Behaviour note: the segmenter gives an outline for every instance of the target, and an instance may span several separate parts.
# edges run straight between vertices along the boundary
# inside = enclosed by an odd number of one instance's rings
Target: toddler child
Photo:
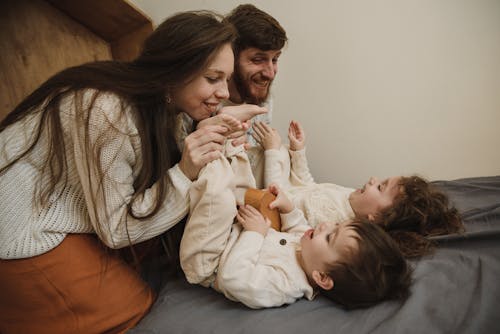
[[[311,229],[303,215],[277,186],[270,186],[268,190],[278,197],[270,206],[279,210],[281,215],[282,231],[269,230],[269,222],[253,207],[242,204],[244,189],[256,186],[243,145],[234,148],[228,141],[226,155],[206,165],[190,188],[190,213],[180,246],[180,259],[182,268],[189,282],[213,288],[232,300],[239,301],[252,308],[275,307],[291,303],[303,297],[312,300],[318,291],[347,308],[365,307],[386,299],[404,298],[408,293],[411,276],[410,270],[397,246],[389,236],[377,225],[359,221],[336,224],[325,222]],[[233,224],[236,215],[238,222]]]
[[[265,161],[264,180],[266,185],[273,183],[280,185],[287,193],[297,207],[303,211],[312,227],[323,221],[343,222],[358,218],[367,219],[383,227],[397,241],[406,257],[419,257],[432,250],[431,241],[426,237],[463,231],[463,227],[458,211],[453,207],[449,207],[447,196],[419,176],[396,176],[381,181],[373,177],[360,189],[348,188],[330,183],[315,183],[308,167],[305,152],[305,133],[299,122],[291,121],[288,132],[289,144],[288,150],[281,145],[281,139],[277,131],[263,122],[255,122],[253,137],[265,148]]]

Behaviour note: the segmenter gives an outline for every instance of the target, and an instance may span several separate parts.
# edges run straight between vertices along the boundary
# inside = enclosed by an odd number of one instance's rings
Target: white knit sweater
[[[306,157],[305,148],[297,151],[288,150],[283,146],[279,149],[270,149],[265,151],[265,167],[264,178],[266,187],[271,183],[276,183],[285,191],[296,207],[303,212],[309,224],[313,227],[322,222],[328,221],[339,223],[354,219],[355,215],[349,201],[349,196],[355,189],[345,187],[330,183],[315,183],[309,169]]]
[[[44,135],[32,151],[0,175],[0,259],[11,259],[31,257],[47,252],[59,245],[68,233],[97,233],[100,239],[109,247],[118,248],[143,241],[163,233],[178,222],[189,212],[188,190],[191,182],[176,165],[168,171],[172,186],[156,215],[144,220],[138,220],[129,215],[127,209],[135,190],[133,184],[142,164],[141,158],[140,139],[130,109],[116,95],[101,93],[95,102],[90,118],[89,137],[95,148],[96,158],[86,153],[84,137],[86,131],[75,118],[75,103],[81,103],[87,107],[95,91],[87,90],[80,94],[81,99],[77,99],[74,93],[62,99],[60,110],[66,156],[67,180],[65,187],[59,190],[59,196],[52,195],[47,206],[40,209],[34,200],[35,186],[40,178],[40,169],[44,163],[48,148],[47,139]],[[35,115],[14,124],[0,133],[0,166],[5,166],[7,162],[20,154],[29,142],[40,117]],[[158,185],[154,184],[132,204],[134,215],[140,216],[151,209]],[[96,159],[100,163],[105,175],[101,181],[98,175]]]

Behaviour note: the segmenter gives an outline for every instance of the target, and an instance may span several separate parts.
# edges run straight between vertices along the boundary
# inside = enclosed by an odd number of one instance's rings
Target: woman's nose
[[[215,95],[218,99],[228,99],[229,97],[229,92],[227,83],[226,81],[223,85],[216,90]]]

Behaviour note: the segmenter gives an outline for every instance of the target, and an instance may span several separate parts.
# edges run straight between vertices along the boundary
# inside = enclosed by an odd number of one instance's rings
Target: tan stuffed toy
[[[269,204],[277,197],[266,190],[255,189],[250,187],[245,193],[245,204],[249,204],[258,210],[263,216],[268,218],[271,222],[271,227],[277,231],[281,231],[281,222],[279,213],[277,209],[270,209]]]

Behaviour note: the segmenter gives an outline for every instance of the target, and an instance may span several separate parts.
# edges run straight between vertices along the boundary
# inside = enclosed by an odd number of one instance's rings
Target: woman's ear
[[[370,222],[373,222],[375,219],[375,215],[371,214],[367,214],[369,215],[367,217]]]
[[[324,290],[331,290],[334,286],[334,282],[331,276],[326,273],[317,271],[318,270],[313,270],[312,275],[312,277],[315,283]]]

